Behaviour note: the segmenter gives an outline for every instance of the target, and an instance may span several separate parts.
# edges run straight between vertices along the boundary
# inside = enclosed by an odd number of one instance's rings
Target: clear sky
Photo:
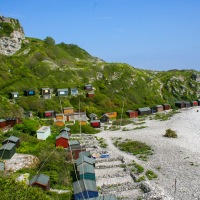
[[[116,62],[127,63],[137,68],[156,70],[183,69],[195,69],[200,71],[200,0],[0,0],[0,15],[19,19],[27,37],[31,37],[43,39],[49,36],[55,39],[56,43],[76,44],[94,56],[96,56],[108,62]]]

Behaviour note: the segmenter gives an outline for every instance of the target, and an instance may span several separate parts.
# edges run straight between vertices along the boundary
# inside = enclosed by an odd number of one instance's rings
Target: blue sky
[[[200,71],[200,0],[0,0],[0,15],[19,19],[27,37],[31,37],[43,39],[49,36],[53,37],[57,43],[76,44],[90,53],[91,55],[96,56],[108,62],[116,62],[127,63],[137,68],[156,70],[183,69],[195,69]]]

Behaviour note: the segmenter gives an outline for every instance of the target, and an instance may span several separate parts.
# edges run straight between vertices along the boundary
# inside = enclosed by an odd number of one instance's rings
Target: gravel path
[[[108,150],[112,152],[112,156],[123,156],[127,163],[133,160],[145,167],[145,169],[151,169],[158,175],[158,179],[151,181],[152,184],[162,190],[168,197],[168,199],[187,200],[196,200],[200,199],[200,112],[196,112],[200,107],[192,108],[181,110],[181,113],[174,115],[171,119],[166,121],[152,120],[146,120],[145,127],[147,128],[128,131],[103,131],[96,136],[105,138],[108,144]],[[121,151],[112,144],[112,137],[121,137],[124,139],[131,139],[144,142],[151,146],[154,150],[154,154],[146,161],[139,160],[134,156]],[[178,135],[178,139],[162,137],[168,128],[176,131]]]

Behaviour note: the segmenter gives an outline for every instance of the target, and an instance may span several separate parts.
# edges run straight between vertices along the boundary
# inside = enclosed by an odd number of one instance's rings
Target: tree
[[[47,36],[44,40],[45,43],[49,45],[55,45],[55,40],[51,37]]]

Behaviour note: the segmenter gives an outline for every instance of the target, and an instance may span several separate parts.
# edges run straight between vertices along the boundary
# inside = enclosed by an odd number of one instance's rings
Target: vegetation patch
[[[115,125],[113,125],[109,127],[110,132],[111,131],[115,131],[120,130],[120,127]]]
[[[147,170],[145,174],[149,180],[151,180],[157,178],[157,175],[151,170]]]
[[[132,121],[128,119],[121,119],[123,120],[118,119],[114,121],[113,121],[112,125],[119,125],[124,126],[132,123]]]
[[[98,139],[99,145],[100,147],[105,148],[108,146],[105,139],[103,138],[97,138],[96,136],[97,141]]]
[[[118,147],[121,150],[126,152],[131,153],[134,155],[137,155],[139,159],[143,159],[143,157],[145,157],[145,161],[148,155],[152,155],[153,151],[150,146],[144,143],[139,141],[135,141],[127,139],[128,140],[122,141],[124,142],[116,141],[115,140],[114,145]]]
[[[177,138],[178,137],[176,132],[174,130],[168,129],[167,129],[165,133],[164,137],[173,138]]]
[[[132,130],[142,129],[148,127],[146,126],[139,126],[137,127],[136,127]]]

